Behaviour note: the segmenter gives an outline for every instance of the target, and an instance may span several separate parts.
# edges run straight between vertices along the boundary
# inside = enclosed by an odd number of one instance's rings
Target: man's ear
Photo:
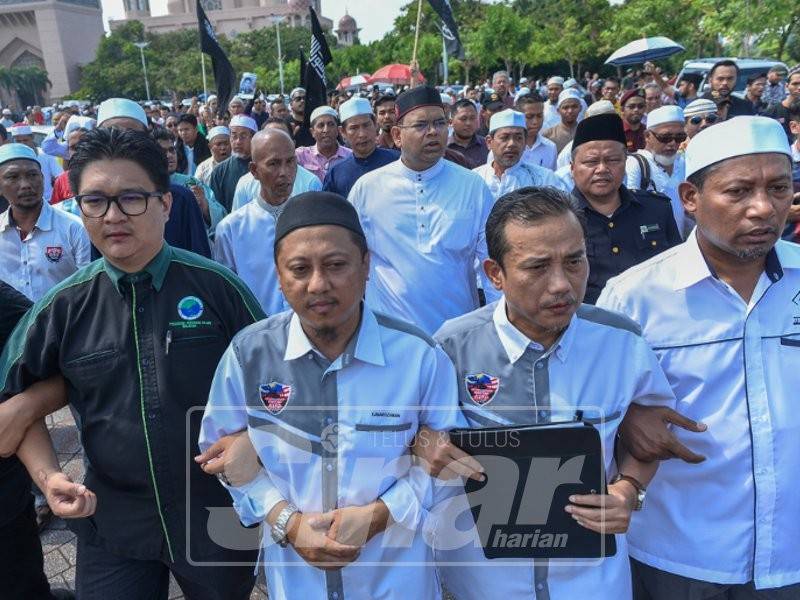
[[[165,223],[169,218],[169,217],[173,201],[172,194],[169,192],[167,192],[162,195],[161,200],[163,205],[163,209],[165,217]]]
[[[490,258],[484,259],[483,266],[484,270],[487,276],[493,285],[497,290],[502,291],[503,289],[504,275],[502,267],[498,262]]]
[[[687,181],[686,181],[679,184],[679,195],[685,211],[693,216],[697,209],[700,191],[695,185]]]

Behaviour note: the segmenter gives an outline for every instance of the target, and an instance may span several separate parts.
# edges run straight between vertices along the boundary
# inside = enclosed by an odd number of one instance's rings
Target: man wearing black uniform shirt
[[[587,223],[586,242],[589,265],[589,278],[584,302],[594,304],[608,279],[682,241],[673,215],[669,198],[658,194],[627,189],[622,183],[625,177],[626,141],[622,120],[617,114],[601,114],[583,120],[578,126],[573,143],[571,172],[575,182],[573,194],[584,209]]]
[[[296,147],[307,146],[313,146],[316,142],[311,134],[309,126],[305,121],[305,111],[306,93],[305,89],[299,87],[292,90],[290,97],[290,104],[292,133]]]
[[[167,166],[156,142],[144,132],[100,128],[86,134],[70,162],[70,177],[88,234],[103,256],[58,285],[33,306],[17,327],[0,359],[0,401],[4,410],[0,428],[27,432],[16,454],[41,486],[54,513],[67,519],[78,537],[76,587],[81,600],[158,598],[167,595],[170,571],[188,598],[207,600],[248,599],[254,583],[252,567],[218,566],[227,563],[253,563],[255,551],[236,551],[222,546],[209,522],[210,510],[223,520],[222,528],[238,527],[227,492],[192,460],[197,439],[202,411],[189,412],[193,406],[205,405],[216,364],[237,331],[263,317],[257,301],[234,274],[214,262],[164,244],[163,234],[171,203]],[[75,484],[59,469],[42,418],[68,401],[80,416],[81,437],[89,464],[84,484]],[[19,394],[36,383],[61,375],[66,384],[66,394],[38,400]]]
[[[710,90],[701,97],[713,100],[717,105],[720,116],[724,120],[743,115],[755,115],[755,111],[751,103],[732,94],[738,78],[739,70],[737,64],[731,60],[721,60],[714,64],[708,75]]]

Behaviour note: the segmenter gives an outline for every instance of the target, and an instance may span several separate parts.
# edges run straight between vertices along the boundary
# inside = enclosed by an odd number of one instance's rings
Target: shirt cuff
[[[432,502],[432,492],[430,482],[430,477],[421,467],[412,467],[406,476],[398,480],[379,497],[388,508],[393,522],[408,530],[414,531],[418,528]]]
[[[255,479],[242,486],[235,487],[223,484],[230,494],[233,500],[233,505],[243,525],[250,526],[264,521],[271,509],[278,503],[284,500],[283,496],[269,478],[266,472],[262,470]]]

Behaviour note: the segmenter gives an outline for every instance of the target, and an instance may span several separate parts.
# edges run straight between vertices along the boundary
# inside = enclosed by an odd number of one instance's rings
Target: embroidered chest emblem
[[[484,405],[490,402],[495,396],[499,388],[500,382],[499,378],[490,375],[485,373],[478,373],[465,376],[465,385],[467,393],[474,402],[479,405]]]
[[[56,263],[60,261],[63,255],[63,246],[47,246],[45,250],[45,255],[47,259],[51,262]]]
[[[259,385],[259,391],[260,397],[266,409],[273,414],[279,414],[286,406],[290,398],[292,391],[292,386],[273,381],[272,382]]]

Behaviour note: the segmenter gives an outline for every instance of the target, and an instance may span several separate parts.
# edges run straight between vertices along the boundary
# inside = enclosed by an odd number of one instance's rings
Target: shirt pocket
[[[63,363],[62,368],[62,372],[69,381],[78,381],[83,383],[94,382],[98,382],[107,376],[117,365],[119,361],[119,351],[115,348],[105,348],[107,349],[97,350],[66,359]]]
[[[636,246],[643,255],[654,255],[660,253],[668,248],[668,244],[665,231],[659,227],[659,229],[647,231],[640,230],[640,234],[635,236]]]

